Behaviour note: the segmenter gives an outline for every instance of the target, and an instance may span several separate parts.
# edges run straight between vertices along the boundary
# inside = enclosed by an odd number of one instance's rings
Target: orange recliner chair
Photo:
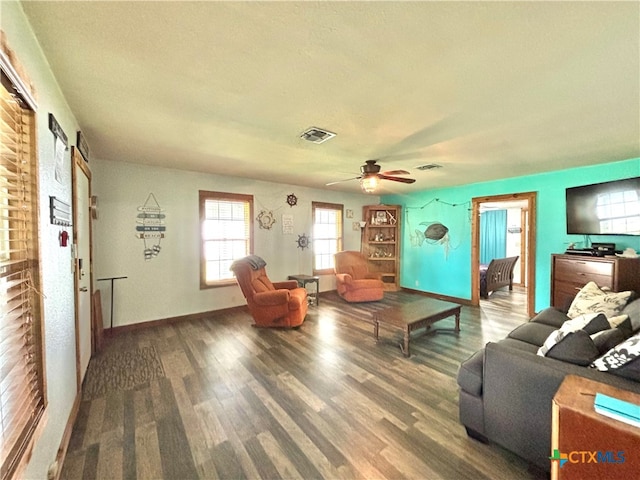
[[[266,264],[259,256],[249,256],[234,262],[231,268],[246,300],[249,310],[255,321],[254,327],[297,327],[303,323],[308,309],[307,292],[305,288],[299,288],[296,280],[272,283],[268,277],[264,268]]]
[[[344,299],[349,302],[361,302],[382,300],[384,294],[383,284],[380,273],[369,272],[367,259],[359,252],[355,251],[343,251],[335,254],[335,271],[338,294]]]

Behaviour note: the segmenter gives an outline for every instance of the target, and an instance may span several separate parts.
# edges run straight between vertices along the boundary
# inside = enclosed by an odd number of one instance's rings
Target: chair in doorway
[[[254,327],[276,327],[291,328],[300,326],[304,321],[308,308],[307,291],[303,288],[298,287],[298,283],[294,280],[279,282],[271,282],[265,271],[266,262],[258,256],[252,255],[235,261],[231,268],[246,300],[249,310],[255,322]]]
[[[480,277],[480,298],[487,299],[491,293],[500,288],[508,286],[510,291],[513,290],[513,273],[515,265],[519,258],[518,256],[504,258],[494,259],[488,264],[481,264],[479,269]]]
[[[337,292],[342,298],[348,302],[358,302],[377,301],[383,299],[384,295],[384,285],[381,279],[380,273],[370,272],[367,259],[359,251],[343,251],[335,254],[335,271]]]

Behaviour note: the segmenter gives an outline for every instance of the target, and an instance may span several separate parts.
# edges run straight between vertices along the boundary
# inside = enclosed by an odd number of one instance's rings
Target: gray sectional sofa
[[[640,361],[636,361],[628,368],[615,373],[599,371],[580,359],[581,352],[569,352],[568,358],[561,360],[537,355],[538,350],[553,331],[557,330],[568,318],[564,312],[554,308],[549,308],[542,311],[529,321],[513,330],[505,339],[488,344],[461,364],[458,374],[460,419],[470,437],[483,441],[494,442],[543,469],[550,470],[552,400],[565,376],[570,374],[582,376],[623,389],[640,393]],[[622,313],[629,315],[634,333],[640,329],[640,298],[626,305]]]

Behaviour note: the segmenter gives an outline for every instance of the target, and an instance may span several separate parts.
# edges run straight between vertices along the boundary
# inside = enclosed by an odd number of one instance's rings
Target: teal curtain
[[[490,263],[492,259],[502,258],[506,257],[507,212],[507,210],[490,210],[481,213],[480,220],[480,264],[486,264]]]

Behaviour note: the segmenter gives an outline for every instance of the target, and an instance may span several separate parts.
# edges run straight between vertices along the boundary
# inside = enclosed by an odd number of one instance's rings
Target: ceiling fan
[[[408,175],[411,173],[404,170],[397,170],[387,171],[380,173],[381,166],[377,164],[377,160],[368,160],[360,167],[361,175],[351,178],[328,183],[326,185],[328,186],[347,181],[355,180],[359,180],[363,191],[367,193],[373,193],[378,185],[380,180],[388,180],[410,184],[415,182],[415,179],[409,178],[398,177],[395,175]]]

